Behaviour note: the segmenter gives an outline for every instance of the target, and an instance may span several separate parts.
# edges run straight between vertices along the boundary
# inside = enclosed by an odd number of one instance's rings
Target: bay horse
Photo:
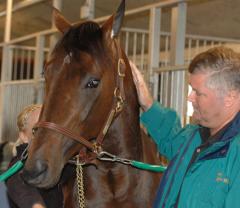
[[[40,188],[48,188],[54,186],[60,180],[64,167],[76,154],[83,165],[84,205],[90,208],[123,208],[145,208],[152,207],[156,190],[160,180],[160,174],[138,169],[132,166],[110,161],[104,161],[98,160],[107,152],[122,158],[152,163],[159,163],[156,148],[151,140],[141,137],[139,119],[139,107],[137,94],[128,60],[119,43],[118,38],[125,10],[125,1],[122,1],[116,13],[111,16],[102,26],[91,21],[71,25],[56,9],[54,13],[55,25],[63,35],[54,48],[44,70],[46,84],[45,89],[45,96],[42,111],[38,122],[35,127],[34,137],[29,148],[28,155],[22,175],[25,181]],[[78,207],[79,196],[78,181],[72,175],[63,186],[65,207]]]

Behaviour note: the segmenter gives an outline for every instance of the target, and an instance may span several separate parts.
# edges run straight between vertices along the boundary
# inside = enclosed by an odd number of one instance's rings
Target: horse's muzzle
[[[33,167],[30,167],[30,169],[27,165],[23,170],[21,175],[23,179],[23,180],[29,184],[36,186],[41,186],[41,185],[45,179],[47,175],[47,171],[48,167],[47,163],[41,160],[36,160]]]

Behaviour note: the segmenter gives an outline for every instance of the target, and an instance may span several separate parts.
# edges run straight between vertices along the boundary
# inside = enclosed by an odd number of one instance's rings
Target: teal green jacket
[[[160,153],[167,157],[170,161],[169,165],[163,176],[158,190],[154,207],[159,208],[170,208],[174,207],[185,208],[240,208],[240,112],[229,125],[218,140],[203,150],[201,150],[201,146],[202,140],[200,134],[200,126],[196,125],[188,125],[184,128],[181,128],[180,121],[175,111],[161,107],[156,101],[149,110],[141,115],[141,121],[157,145]],[[197,156],[191,161],[192,157],[195,152]]]

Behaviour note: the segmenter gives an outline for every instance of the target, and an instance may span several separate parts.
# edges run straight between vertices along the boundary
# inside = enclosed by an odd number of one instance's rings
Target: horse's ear
[[[54,22],[56,27],[60,32],[65,33],[71,26],[71,25],[64,17],[60,12],[60,11],[55,8],[53,10],[53,14]]]
[[[118,36],[119,33],[121,28],[124,16],[125,10],[125,0],[122,0],[121,4],[120,4],[114,17],[114,21],[112,27],[111,37],[113,38],[117,36]]]
[[[125,0],[122,0],[122,1],[118,8],[116,13],[109,18],[104,24],[102,27],[105,32],[109,34],[110,34],[111,38],[113,38],[117,37],[120,31],[122,24],[124,16],[125,10]]]

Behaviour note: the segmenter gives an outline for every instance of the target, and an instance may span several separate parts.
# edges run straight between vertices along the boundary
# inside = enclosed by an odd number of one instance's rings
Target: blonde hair
[[[28,118],[31,112],[36,111],[34,110],[39,109],[43,106],[39,104],[33,104],[31,105],[30,105],[26,107],[22,110],[17,117],[17,126],[19,131],[24,131],[26,129],[27,125]]]
[[[27,106],[18,114],[17,119],[17,125],[19,132],[22,131],[24,131],[28,125],[28,120],[30,113],[36,110],[41,108],[43,106],[39,104],[32,104],[28,106]],[[13,151],[13,156],[16,156],[17,154],[16,147],[24,143],[23,142],[19,137],[14,144],[13,146],[12,153]]]

